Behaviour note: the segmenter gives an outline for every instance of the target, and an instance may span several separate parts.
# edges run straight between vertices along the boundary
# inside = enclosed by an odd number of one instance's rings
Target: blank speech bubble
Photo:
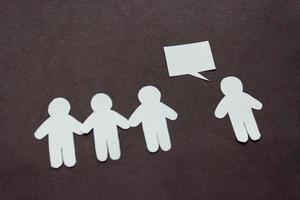
[[[199,42],[195,43],[164,47],[164,51],[166,59],[169,75],[170,77],[184,75],[188,74],[208,81],[209,80],[198,72],[201,72],[210,70],[214,70],[216,69],[213,58],[210,46],[208,41]]]

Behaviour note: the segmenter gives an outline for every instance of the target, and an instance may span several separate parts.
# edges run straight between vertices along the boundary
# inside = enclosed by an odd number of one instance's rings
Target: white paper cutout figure
[[[94,112],[87,118],[81,127],[81,131],[85,133],[89,133],[93,128],[94,135],[95,147],[97,159],[102,162],[107,161],[108,153],[112,160],[117,160],[120,158],[121,154],[118,132],[117,126],[127,130],[130,126],[129,121],[121,115],[111,109],[113,104],[111,99],[108,95],[101,93],[94,95],[91,101],[91,106]]]
[[[201,72],[216,69],[213,58],[210,46],[208,41],[203,41],[205,42],[201,42],[172,46],[168,46],[164,47],[164,51],[167,63],[168,71],[170,77],[184,75],[189,74],[198,78],[200,78],[208,81],[209,80],[197,72]]]
[[[260,139],[261,135],[257,126],[256,121],[252,112],[252,108],[258,110],[262,109],[262,103],[243,91],[243,86],[241,80],[232,76],[224,78],[221,82],[221,90],[225,96],[218,105],[215,111],[215,116],[218,118],[224,118],[228,114],[232,124],[236,137],[238,141],[244,143],[248,141],[248,134],[251,139],[255,141]]]
[[[163,151],[167,151],[171,149],[171,143],[167,125],[166,119],[175,120],[178,115],[175,111],[160,101],[161,97],[161,93],[156,87],[152,86],[146,86],[141,88],[138,94],[138,98],[141,104],[134,112],[131,116],[129,120],[132,127],[135,127],[142,123],[147,149],[151,152],[155,152],[159,150],[159,145]]]
[[[79,135],[83,135],[80,130],[81,123],[74,118],[69,114],[71,108],[70,103],[65,99],[60,97],[52,100],[48,107],[48,112],[50,116],[36,131],[34,134],[35,138],[40,140],[41,139],[48,135],[49,151],[50,161],[51,167],[55,168],[59,168],[63,163],[68,167],[72,167],[75,165],[76,161],[73,133],[74,132]]]

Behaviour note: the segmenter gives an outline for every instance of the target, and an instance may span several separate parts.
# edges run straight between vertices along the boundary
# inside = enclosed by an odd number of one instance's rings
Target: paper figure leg
[[[249,135],[251,139],[255,141],[260,139],[261,135],[260,133],[256,122],[254,116],[252,116],[252,117],[248,119],[245,123],[246,128]]]
[[[244,125],[243,121],[239,120],[234,121],[232,120],[231,119],[232,124],[235,134],[236,137],[238,141],[244,143],[248,141],[248,136],[245,125]]]
[[[50,161],[51,167],[55,168],[59,168],[62,164],[63,163],[61,151],[61,147],[53,145],[50,145],[49,143],[49,149]]]
[[[95,138],[95,147],[97,159],[102,162],[106,161],[107,159],[108,153],[107,146],[107,142],[106,138],[102,136],[103,137],[97,137],[96,134],[94,134]]]
[[[146,143],[146,144],[148,151],[152,152],[153,153],[157,151],[158,151],[159,147],[159,145],[156,133],[154,132],[156,131],[152,129],[154,128],[150,128],[150,127],[148,128],[143,128],[144,130],[144,135]]]
[[[107,140],[107,145],[109,154],[111,159],[113,160],[117,160],[121,157],[121,153],[119,141],[118,136],[113,137],[115,138],[111,138]]]
[[[169,151],[171,148],[171,143],[169,134],[167,125],[165,124],[161,126],[158,130],[157,135],[158,141],[160,146],[163,151]]]
[[[62,152],[64,164],[68,167],[73,167],[76,163],[76,159],[74,145],[69,145],[71,146],[64,147],[62,148]]]

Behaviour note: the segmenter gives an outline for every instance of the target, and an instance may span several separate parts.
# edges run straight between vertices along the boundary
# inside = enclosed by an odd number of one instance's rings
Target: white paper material
[[[71,108],[70,103],[65,99],[60,97],[52,100],[48,107],[48,112],[50,116],[36,131],[34,134],[35,138],[40,140],[48,135],[49,151],[50,161],[51,167],[55,168],[59,168],[64,163],[68,167],[73,167],[76,162],[75,150],[74,143],[73,132],[79,135],[83,135],[80,130],[81,123],[74,118],[68,114]]]
[[[170,77],[184,75],[188,74],[202,79],[209,80],[197,72],[201,72],[216,69],[211,50],[208,40],[203,42],[201,42],[172,46],[168,46],[164,47],[164,51],[166,59],[169,75]]]
[[[252,108],[258,110],[262,109],[262,103],[248,94],[243,91],[243,86],[241,80],[232,76],[224,78],[221,82],[221,90],[225,96],[218,105],[215,111],[215,116],[218,118],[224,118],[228,114],[232,124],[235,135],[238,141],[244,143],[248,141],[248,134],[251,139],[255,141],[260,139],[261,135],[257,126],[256,121],[252,112]]]
[[[111,99],[108,95],[101,93],[94,95],[91,101],[91,106],[94,112],[86,119],[80,129],[84,133],[89,133],[93,128],[96,154],[98,160],[102,162],[107,160],[108,154],[112,160],[117,160],[121,157],[121,152],[118,134],[118,130],[117,126],[118,126],[124,129],[129,129],[130,125],[128,120],[116,112],[111,109],[113,104]]]
[[[171,143],[167,123],[166,119],[174,120],[177,118],[178,114],[172,109],[165,104],[160,101],[161,97],[161,93],[156,87],[152,86],[146,86],[141,88],[138,94],[138,98],[141,104],[134,112],[131,116],[129,120],[132,127],[135,127],[142,123],[147,149],[151,152],[155,152],[158,151],[159,147],[164,151],[167,151],[171,149]]]

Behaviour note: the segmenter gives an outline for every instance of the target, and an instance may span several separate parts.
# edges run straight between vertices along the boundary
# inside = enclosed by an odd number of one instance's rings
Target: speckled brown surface
[[[97,199],[164,200],[202,199],[209,200],[293,200],[300,199],[299,189],[300,185],[299,79],[300,5],[298,0],[254,0],[248,1],[182,0],[78,1],[0,1],[0,122],[1,126],[0,143],[0,199],[9,200],[55,200]],[[70,169],[63,167],[58,170],[50,169],[47,139],[40,141],[33,139],[34,130],[48,117],[47,110],[48,103],[55,97],[62,96],[68,99],[72,106],[71,114],[82,121],[91,113],[90,100],[96,92],[105,92],[112,97],[115,110],[128,117],[138,105],[137,94],[139,88],[149,84],[157,86],[163,94],[162,99],[179,113],[179,120],[168,122],[173,146],[170,152],[147,153],[141,127],[119,131],[122,153],[121,160],[100,163],[96,160],[92,134],[85,136],[75,136],[77,165]],[[214,118],[214,109],[222,97],[219,87],[220,80],[227,75],[238,76],[244,82],[244,90],[264,103],[263,110],[254,112],[263,138],[258,142],[248,142],[245,146],[236,141],[228,118],[221,120]],[[169,79],[162,46],[209,40],[213,51],[217,71],[202,73],[212,81],[207,82],[188,76]]]

